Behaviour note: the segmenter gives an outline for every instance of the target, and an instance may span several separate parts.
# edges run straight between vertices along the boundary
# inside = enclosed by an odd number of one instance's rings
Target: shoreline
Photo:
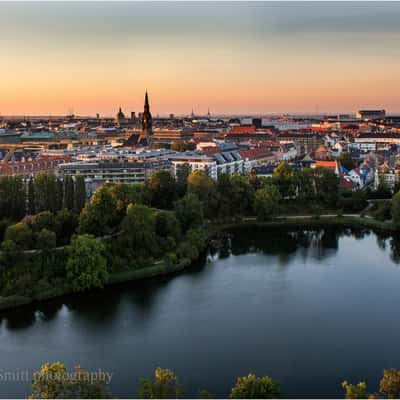
[[[282,226],[292,227],[305,226],[315,227],[328,226],[363,227],[392,233],[397,231],[396,227],[390,222],[377,221],[371,218],[356,216],[341,216],[333,215],[319,216],[280,216],[267,221],[259,221],[254,217],[242,218],[241,220],[222,222],[213,222],[209,224],[209,239],[218,233],[234,228],[239,228],[243,226],[277,227]],[[197,261],[186,258],[174,265],[167,266],[164,261],[158,261],[149,266],[135,270],[118,272],[110,275],[109,281],[103,286],[106,287],[122,283],[171,275],[181,272]],[[18,295],[5,297],[0,297],[0,313],[4,311],[29,305],[40,302],[58,298],[67,295],[72,295],[76,293],[81,294],[85,292],[76,292],[59,288],[59,291],[54,292],[50,295],[45,295],[38,297],[27,297]],[[91,290],[100,290],[103,288],[94,288]]]
[[[101,290],[106,287],[122,283],[171,275],[182,271],[196,261],[187,258],[172,266],[168,266],[163,262],[156,262],[150,266],[141,268],[136,270],[119,272],[110,275],[109,281],[105,284],[103,288],[93,288],[90,290]],[[39,302],[60,298],[67,295],[84,294],[86,291],[75,292],[71,290],[64,290],[60,288],[59,293],[37,297],[29,297],[17,295],[5,297],[0,297],[0,313],[4,311],[29,305]]]
[[[364,227],[393,233],[399,230],[390,222],[379,221],[371,218],[352,215],[348,216],[329,215],[321,216],[309,215],[311,216],[280,216],[264,221],[259,221],[254,217],[244,218],[240,221],[232,221],[222,222],[218,224],[211,224],[211,228],[214,233],[231,228],[237,228],[241,226],[257,226],[264,227],[291,226],[299,226],[303,225],[310,226],[319,226],[324,225],[335,226]]]

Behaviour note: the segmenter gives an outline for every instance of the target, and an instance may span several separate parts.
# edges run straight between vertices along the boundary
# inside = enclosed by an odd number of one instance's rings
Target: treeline
[[[267,219],[279,213],[286,213],[293,210],[306,212],[327,209],[341,210],[345,212],[359,211],[366,207],[367,203],[366,193],[360,190],[354,192],[339,190],[339,180],[334,172],[323,168],[305,169],[294,171],[288,163],[283,162],[275,170],[272,177],[260,177],[251,172],[248,176],[220,174],[216,182],[203,171],[196,171],[190,174],[187,166],[182,166],[177,173],[176,181],[167,173],[159,173],[152,177],[146,189],[147,193],[145,197],[149,204],[158,208],[171,208],[176,200],[188,193],[195,194],[202,203],[205,216],[209,219],[221,219],[229,217],[257,215],[261,219]]]
[[[196,144],[192,142],[178,141],[176,141],[171,144],[169,143],[155,143],[152,147],[156,149],[164,148],[165,149],[169,149],[180,152],[188,151],[192,151],[196,149]]]
[[[48,398],[111,398],[111,393],[109,387],[111,377],[104,372],[100,374],[97,370],[94,375],[78,366],[72,372],[68,372],[63,363],[43,364],[40,370],[34,373],[31,398],[35,399]],[[136,392],[131,396],[143,399],[176,399],[185,397],[185,389],[174,372],[168,369],[156,368],[154,379],[143,379]],[[229,399],[267,399],[280,398],[282,394],[280,384],[268,376],[259,377],[251,373],[246,376],[238,377],[235,386],[230,390]],[[348,399],[385,398],[394,399],[400,397],[400,371],[396,369],[385,369],[379,385],[379,393],[367,394],[365,381],[355,384],[351,384],[345,381],[341,384],[345,391],[344,397]],[[198,398],[204,399],[217,397],[204,389],[199,389]]]
[[[32,215],[44,211],[56,212],[65,209],[74,212],[78,214],[84,206],[86,201],[86,192],[84,178],[78,175],[73,180],[69,175],[62,179],[58,178],[54,173],[41,173],[26,180],[19,176],[0,176],[0,221],[18,221],[26,215]]]
[[[55,212],[45,211],[24,217],[21,221],[7,227],[0,248],[0,296],[6,297],[16,295],[32,298],[45,298],[72,291],[79,291],[102,286],[122,275],[128,278],[137,270],[155,265],[162,274],[167,270],[196,259],[205,250],[207,242],[207,233],[205,229],[202,205],[196,196],[189,194],[175,202],[171,210],[154,208],[150,205],[156,193],[153,189],[156,181],[167,173],[162,171],[151,180],[150,191],[146,189],[146,185],[106,184],[100,187],[78,215],[66,209]]]
[[[114,195],[118,197],[117,212],[119,216],[125,212],[128,200],[134,204],[138,203],[159,209],[172,210],[176,201],[183,198],[187,193],[195,195],[202,204],[203,213],[207,219],[221,219],[229,217],[257,215],[261,219],[269,218],[278,213],[285,213],[293,210],[306,212],[310,210],[337,209],[346,212],[359,211],[367,206],[365,191],[354,192],[339,190],[337,177],[334,172],[323,168],[294,170],[285,161],[276,168],[272,177],[264,178],[251,173],[246,176],[221,174],[216,182],[203,171],[196,171],[190,174],[188,164],[178,169],[176,179],[167,171],[159,171],[152,176],[145,185],[114,185]],[[43,173],[25,183],[20,177],[0,177],[0,240],[8,224],[18,221],[26,215],[33,215],[47,210],[54,214],[65,209],[78,215],[85,205],[86,195],[84,180],[80,175],[73,179],[67,175],[63,181],[52,174]],[[116,221],[107,221],[105,228],[91,229],[92,234],[104,234],[110,224]],[[108,205],[104,203],[104,211],[107,215]],[[102,204],[102,199],[97,199]]]
[[[189,174],[189,167],[184,165],[177,171],[176,179],[167,171],[158,171],[144,184],[105,184],[96,191],[89,202],[84,202],[85,195],[83,178],[78,178],[74,181],[67,177],[62,183],[53,174],[41,174],[27,184],[27,190],[19,178],[4,178],[1,186],[7,200],[2,199],[2,207],[13,207],[11,202],[33,204],[29,210],[37,213],[27,215],[15,224],[9,218],[3,226],[4,234],[0,249],[0,296],[20,295],[36,298],[76,290],[84,290],[105,285],[117,275],[129,277],[132,272],[158,263],[173,269],[184,260],[195,260],[205,249],[207,241],[206,221],[221,221],[256,215],[262,221],[281,213],[286,213],[295,205],[297,212],[313,211],[342,207],[348,209],[362,209],[366,205],[365,194],[360,191],[349,193],[339,191],[337,176],[331,171],[319,168],[293,171],[287,163],[282,163],[274,172],[272,177],[265,178],[250,174],[246,176],[221,174],[216,182],[200,169]],[[10,216],[3,208],[3,215]]]
[[[50,364],[44,364],[39,371],[35,372],[30,399],[59,398],[112,398],[108,385],[110,379],[105,372],[97,371],[93,374],[83,369],[79,366],[75,367],[74,371],[68,371],[62,363],[57,362]],[[132,392],[132,398],[151,399],[173,399],[184,398],[185,394],[184,386],[180,383],[178,378],[174,372],[168,369],[156,368],[154,380],[143,379],[136,393]],[[279,383],[267,376],[259,377],[253,374],[238,378],[236,384],[231,390],[229,398],[235,399],[246,398],[279,398],[281,393]],[[199,389],[198,398],[215,398],[215,396],[204,389]]]

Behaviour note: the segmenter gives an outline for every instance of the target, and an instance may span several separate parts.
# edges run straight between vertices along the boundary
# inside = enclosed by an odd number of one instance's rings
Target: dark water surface
[[[208,261],[180,275],[168,279],[137,282],[4,313],[0,320],[0,374],[10,371],[35,371],[45,362],[62,361],[69,367],[78,364],[89,370],[102,369],[113,373],[111,388],[114,397],[133,397],[141,377],[151,377],[157,366],[174,369],[185,387],[187,396],[195,396],[201,387],[219,396],[226,396],[238,376],[253,372],[260,375],[267,374],[281,382],[285,395],[301,397],[325,397],[342,395],[341,382],[345,379],[352,381],[366,379],[370,391],[376,390],[383,368],[400,367],[400,272],[398,239],[386,238],[367,231],[299,229],[253,229],[233,231],[232,251],[210,256]],[[6,382],[0,375],[0,396],[5,397],[21,397],[29,394],[30,382]]]

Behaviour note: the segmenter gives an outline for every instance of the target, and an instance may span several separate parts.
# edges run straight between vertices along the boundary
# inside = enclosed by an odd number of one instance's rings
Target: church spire
[[[147,89],[145,95],[144,110],[142,118],[142,129],[147,135],[151,135],[152,133],[152,115],[151,117],[149,102]]]

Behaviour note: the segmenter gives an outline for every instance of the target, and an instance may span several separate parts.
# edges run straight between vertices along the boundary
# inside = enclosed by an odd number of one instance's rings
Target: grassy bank
[[[318,217],[314,216],[303,216],[305,217],[288,218],[282,217],[276,218],[266,221],[259,221],[254,218],[250,218],[226,222],[210,224],[210,230],[214,233],[232,228],[243,226],[257,226],[270,227],[285,226],[289,227],[304,226],[316,227],[333,226],[358,227],[362,227],[387,231],[394,232],[398,230],[390,221],[378,221],[370,218],[351,216],[322,216]]]
[[[171,275],[182,271],[186,268],[191,265],[192,261],[187,257],[176,264],[172,265],[168,265],[162,261],[157,262],[149,266],[143,267],[139,269],[128,271],[114,273],[110,275],[108,282],[105,286],[109,286],[114,284],[145,279],[161,276]],[[54,288],[52,291],[42,293],[40,296],[32,297],[20,296],[16,295],[14,296],[0,297],[0,311],[17,307],[33,303],[33,302],[47,300],[74,293],[70,289]]]

